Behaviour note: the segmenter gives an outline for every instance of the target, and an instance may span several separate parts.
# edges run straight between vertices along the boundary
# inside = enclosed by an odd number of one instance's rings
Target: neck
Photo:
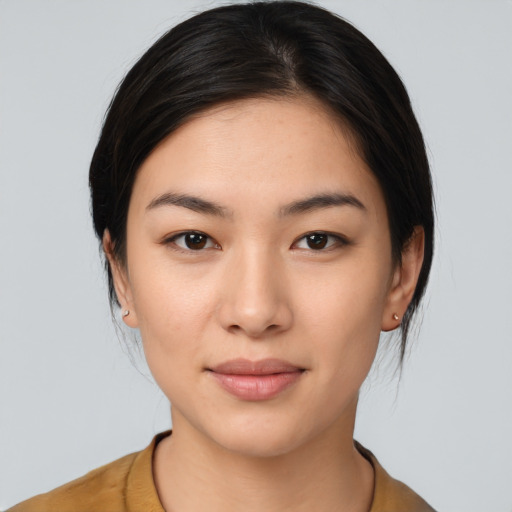
[[[336,425],[296,449],[281,455],[269,457],[256,457],[228,451],[189,426],[179,414],[173,414],[173,434],[160,442],[155,452],[153,467],[156,487],[164,508],[170,511],[191,512],[207,510],[212,512],[253,511],[280,512],[284,510],[326,512],[336,510],[366,512],[370,509],[373,492],[373,471],[370,464],[356,450],[353,443],[353,417],[350,425]]]

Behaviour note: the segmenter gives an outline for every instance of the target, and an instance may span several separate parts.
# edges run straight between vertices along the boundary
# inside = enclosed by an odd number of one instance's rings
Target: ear
[[[424,230],[422,226],[416,226],[412,236],[405,246],[402,252],[402,259],[401,264],[397,266],[394,272],[391,285],[383,312],[381,328],[384,331],[389,331],[395,329],[400,325],[401,321],[414,294],[424,258]]]
[[[104,232],[102,241],[103,249],[108,260],[113,279],[115,291],[118,301],[121,306],[122,318],[126,325],[133,328],[138,328],[137,316],[135,308],[130,284],[125,266],[119,261],[114,252],[113,244],[108,230],[106,229]],[[124,313],[128,310],[128,314]]]

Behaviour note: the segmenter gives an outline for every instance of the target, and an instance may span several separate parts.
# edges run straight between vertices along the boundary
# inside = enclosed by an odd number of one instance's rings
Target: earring
[[[130,311],[128,310],[124,310],[122,314],[122,316],[123,318],[128,316],[130,313]]]
[[[397,321],[399,320],[399,316],[395,313],[393,314],[393,318],[396,322]]]

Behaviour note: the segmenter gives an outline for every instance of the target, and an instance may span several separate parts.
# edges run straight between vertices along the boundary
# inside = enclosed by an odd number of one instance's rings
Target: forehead
[[[221,105],[196,115],[161,142],[145,161],[139,170],[131,199],[142,206],[150,202],[156,195],[168,192],[179,193],[191,193],[216,198],[217,202],[229,204],[235,210],[258,201],[261,208],[291,201],[300,196],[329,192],[351,193],[372,204],[382,202],[382,195],[377,181],[359,154],[354,139],[346,128],[318,101],[309,97],[257,99],[242,100]]]

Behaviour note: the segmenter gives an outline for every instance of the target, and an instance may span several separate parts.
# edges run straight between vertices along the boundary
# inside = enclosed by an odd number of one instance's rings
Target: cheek
[[[215,286],[203,277],[200,272],[191,272],[163,258],[147,257],[137,260],[133,259],[132,272],[130,276],[133,298],[147,362],[157,381],[160,375],[169,380],[176,371],[181,372],[188,366],[194,368],[200,364],[197,347],[203,343],[206,327],[211,317],[212,292]],[[164,383],[158,383],[165,387]]]
[[[147,271],[144,275],[144,279],[140,287],[134,286],[134,295],[139,323],[139,327],[145,357],[148,366],[157,384],[171,403],[179,404],[181,396],[186,396],[200,373],[204,360],[200,357],[202,353],[199,347],[203,344],[205,328],[207,321],[207,299],[205,295],[198,292],[194,286],[189,286],[179,274],[171,275]]]
[[[380,264],[370,260],[365,262],[363,257],[356,256],[350,260],[344,261],[336,268],[326,269],[323,273],[315,272],[310,273],[302,272],[298,283],[297,294],[301,296],[301,305],[302,311],[300,316],[307,317],[307,321],[316,331],[330,330],[334,336],[336,332],[345,336],[358,338],[366,333],[380,332],[381,315],[385,305],[388,289],[389,273],[388,266]]]
[[[372,364],[378,345],[381,327],[382,314],[387,292],[387,274],[380,265],[354,264],[348,269],[341,269],[337,272],[331,272],[330,277],[322,279],[315,278],[307,279],[307,274],[302,276],[301,296],[302,312],[297,317],[302,319],[304,329],[307,333],[306,338],[311,340],[318,349],[312,352],[315,365],[329,370],[322,374],[337,385],[358,387],[364,379]]]
[[[174,326],[169,332],[178,333],[182,330],[190,328],[197,324],[197,319],[190,321],[203,310],[209,296],[209,284],[200,269],[191,270],[187,265],[176,265],[159,247],[148,249],[144,251],[133,248],[130,266],[130,280],[133,297],[141,330],[158,329]]]

